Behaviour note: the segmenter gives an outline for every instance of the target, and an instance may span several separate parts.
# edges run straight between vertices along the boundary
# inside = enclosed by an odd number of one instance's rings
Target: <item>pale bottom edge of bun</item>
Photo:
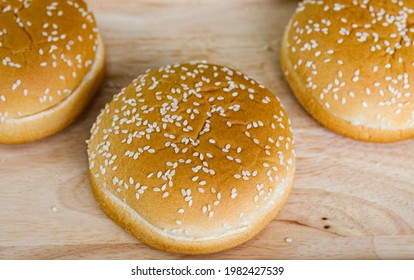
[[[287,33],[286,31],[282,41],[280,56],[281,66],[283,73],[287,70],[289,75],[284,75],[294,94],[301,105],[313,118],[326,127],[337,133],[347,137],[362,141],[369,142],[385,143],[401,141],[414,138],[414,128],[398,130],[374,128],[362,125],[355,125],[350,122],[333,115],[325,110],[323,106],[306,90],[306,87],[294,70],[287,52]]]
[[[233,248],[251,239],[266,227],[276,216],[280,211],[288,198],[292,188],[295,173],[293,170],[289,177],[285,179],[284,186],[277,187],[284,187],[284,192],[278,197],[273,205],[267,209],[265,213],[261,213],[260,217],[255,217],[245,231],[232,234],[221,237],[198,240],[184,239],[166,233],[157,227],[151,224],[130,207],[123,201],[110,192],[106,187],[97,184],[93,175],[89,172],[90,181],[93,193],[99,205],[110,218],[116,223],[134,236],[139,240],[154,248],[166,251],[166,252],[190,255],[212,254]]]
[[[38,140],[52,135],[62,130],[72,123],[84,110],[93,98],[103,79],[105,71],[105,49],[102,37],[98,34],[98,45],[95,59],[90,70],[72,94],[61,102],[50,108],[41,112],[19,118],[8,119],[0,123],[0,143],[5,144],[19,144]]]

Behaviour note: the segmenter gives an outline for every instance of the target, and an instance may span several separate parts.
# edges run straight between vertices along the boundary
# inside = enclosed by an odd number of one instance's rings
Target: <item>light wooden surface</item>
[[[307,115],[293,97],[280,72],[278,54],[282,32],[297,4],[294,0],[248,0],[184,1],[93,0],[89,2],[95,13],[108,50],[108,68],[107,77],[102,89],[87,112],[74,124],[59,134],[36,143],[16,146],[0,146],[0,259],[207,259],[383,259],[414,259],[414,141],[383,145],[363,143],[344,138],[323,128]],[[97,205],[91,193],[87,176],[86,140],[89,136],[89,130],[98,112],[111,97],[147,68],[196,59],[204,59],[238,69],[259,80],[281,97],[292,121],[296,138],[297,162],[297,175],[293,192],[281,214],[257,237],[237,248],[219,254],[194,257],[170,254],[150,248],[138,241],[108,219]]]

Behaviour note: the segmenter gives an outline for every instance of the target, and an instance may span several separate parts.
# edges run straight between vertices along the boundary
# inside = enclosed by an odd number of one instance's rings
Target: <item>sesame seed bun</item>
[[[91,12],[87,10],[85,2],[80,0],[68,1],[54,1],[40,0],[38,1],[6,1],[0,2],[0,143],[12,144],[33,141],[52,135],[69,125],[84,109],[92,98],[104,76],[104,60],[105,54],[103,41],[98,32],[94,18]]]
[[[363,1],[329,0],[325,1],[305,1],[300,3],[287,28],[282,42],[281,55],[281,64],[287,80],[300,103],[320,123],[340,134],[360,140],[374,142],[391,142],[414,138],[414,96],[411,92],[414,86],[412,82],[414,74],[414,60],[412,54],[414,50],[414,29],[410,27],[414,19],[414,5],[412,1],[372,1],[367,4]]]
[[[104,211],[116,222],[139,239],[153,247],[172,252],[188,254],[203,254],[217,252],[234,247],[252,238],[274,218],[285,202],[292,186],[295,168],[294,144],[289,120],[279,100],[270,91],[240,72],[221,66],[201,62],[166,66],[140,76],[113,98],[98,117],[91,131],[91,137],[88,142],[89,172],[93,193]]]

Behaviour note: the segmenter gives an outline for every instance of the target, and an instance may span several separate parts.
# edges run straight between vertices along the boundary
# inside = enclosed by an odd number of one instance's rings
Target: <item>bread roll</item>
[[[62,1],[39,0],[35,1],[0,1],[0,143],[19,143],[37,140],[55,133],[67,126],[82,112],[95,93],[103,77],[104,71],[104,45],[99,35],[93,15],[82,0]]]
[[[413,40],[414,2],[381,0],[375,1],[328,0],[324,1],[304,1],[300,3],[288,26],[283,39],[281,54],[281,63],[287,80],[300,103],[317,121],[336,132],[359,140],[377,142],[390,142],[412,138],[414,134],[414,97],[413,91],[414,63],[414,44]]]
[[[93,193],[104,211],[116,222],[144,242],[154,247],[171,252],[190,254],[203,254],[217,252],[234,247],[250,239],[265,227],[277,215],[288,196],[293,182],[295,167],[294,144],[289,120],[280,102],[270,91],[240,72],[221,66],[200,62],[187,64],[165,66],[140,76],[113,98],[98,117],[91,131],[91,137],[88,142],[89,172]]]

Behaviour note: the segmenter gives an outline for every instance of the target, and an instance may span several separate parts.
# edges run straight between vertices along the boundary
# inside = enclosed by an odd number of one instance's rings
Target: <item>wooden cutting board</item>
[[[77,122],[59,134],[35,143],[15,146],[0,145],[0,259],[254,259],[414,259],[414,141],[391,144],[375,144],[363,143],[342,137],[323,128],[305,113],[293,96],[280,71],[278,53],[283,31],[298,2],[290,0],[217,0],[213,1],[185,0],[145,0],[90,0],[90,5],[94,11],[107,45],[108,68],[105,82],[93,103]],[[292,121],[296,138],[297,162],[297,174],[293,192],[282,212],[260,235],[239,247],[219,254],[192,257],[165,253],[144,245],[115,225],[99,208],[91,193],[87,176],[87,161],[85,140],[89,138],[89,130],[99,111],[120,89],[145,70],[166,64],[201,59],[236,68],[259,80],[281,98]]]

